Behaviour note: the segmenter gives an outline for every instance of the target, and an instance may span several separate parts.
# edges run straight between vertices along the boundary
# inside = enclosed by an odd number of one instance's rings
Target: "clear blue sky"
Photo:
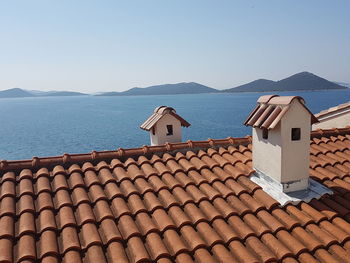
[[[171,0],[110,1],[71,0],[49,1],[25,0],[21,1],[5,0],[0,2],[0,90],[17,87],[25,89],[54,90],[68,90],[89,92],[125,90],[135,86],[142,87],[157,84],[194,81],[219,89],[230,88],[258,78],[266,78],[276,80],[301,71],[309,71],[333,81],[350,82],[350,1],[311,0],[305,1],[285,0],[243,1]]]

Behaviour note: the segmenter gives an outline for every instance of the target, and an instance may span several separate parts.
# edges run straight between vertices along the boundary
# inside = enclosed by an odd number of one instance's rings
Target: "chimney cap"
[[[163,115],[167,113],[176,113],[175,109],[171,107],[165,106],[160,106],[156,108],[155,107],[154,113],[158,113]]]
[[[307,111],[311,116],[311,124],[319,122],[318,120],[312,113],[305,105],[305,102],[303,98],[299,96],[289,96],[269,95],[265,95],[260,97],[257,101],[258,105],[255,108],[249,115],[247,119],[245,120],[244,125],[262,128],[273,129],[278,123],[289,109],[290,105],[294,100],[298,100],[300,103]]]
[[[171,107],[165,106],[160,106],[156,108],[155,109],[153,113],[140,127],[142,129],[148,131],[150,131],[162,117],[168,114],[172,115],[174,117],[180,121],[182,127],[188,127],[192,124],[189,123],[176,113],[175,109]]]

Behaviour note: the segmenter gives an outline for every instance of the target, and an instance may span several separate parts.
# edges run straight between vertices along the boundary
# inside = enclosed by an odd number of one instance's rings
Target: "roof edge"
[[[237,145],[242,145],[246,146],[252,142],[252,137],[248,135],[245,137],[236,138],[230,137],[223,139],[210,139],[203,141],[196,141],[188,140],[187,142],[175,143],[168,143],[158,146],[144,146],[137,148],[130,148],[126,149],[120,148],[113,151],[92,151],[91,153],[79,154],[68,154],[66,153],[60,156],[46,157],[33,157],[32,159],[24,160],[16,160],[12,161],[0,160],[0,172],[4,172],[13,170],[28,169],[39,169],[43,167],[49,167],[57,165],[65,165],[80,164],[86,162],[96,162],[120,158],[136,157],[151,154],[160,154],[171,151],[192,150],[202,149],[230,145],[234,146]],[[328,137],[342,135],[350,135],[350,126],[345,127],[347,128],[318,129],[311,132],[310,137],[311,139],[315,138]]]
[[[49,167],[57,165],[65,165],[78,164],[86,162],[97,162],[119,158],[137,157],[143,155],[163,153],[171,151],[180,151],[186,149],[204,149],[218,146],[235,145],[247,145],[251,143],[251,136],[247,136],[242,138],[237,138],[229,137],[225,139],[209,139],[205,141],[196,141],[188,140],[187,142],[173,143],[167,143],[163,145],[155,146],[144,146],[137,148],[130,148],[126,149],[120,148],[113,151],[92,151],[91,153],[79,154],[68,154],[66,153],[60,156],[44,157],[33,157],[32,159],[24,160],[16,160],[12,161],[0,160],[0,171],[7,171],[25,169],[39,169],[43,167]]]
[[[318,118],[325,118],[329,116],[327,115],[338,113],[340,114],[343,113],[344,110],[349,109],[350,109],[350,100],[349,102],[337,105],[324,110],[314,115]]]

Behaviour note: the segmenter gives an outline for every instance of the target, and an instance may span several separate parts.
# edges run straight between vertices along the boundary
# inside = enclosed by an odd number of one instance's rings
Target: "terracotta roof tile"
[[[207,246],[212,247],[216,244],[221,243],[225,244],[219,235],[209,224],[205,222],[200,222],[196,227],[197,230],[202,237],[206,242]]]
[[[129,258],[131,262],[139,263],[142,262],[149,260],[150,258],[149,254],[148,254],[143,242],[142,241],[139,237],[133,237],[129,239],[127,243],[127,248],[126,250]]]
[[[159,232],[159,230],[148,214],[149,213],[145,213],[141,212],[142,213],[137,214],[135,218],[137,226],[143,236],[144,236],[151,232]]]
[[[257,217],[260,221],[262,223],[266,225],[271,231],[272,232],[276,232],[283,229],[286,229],[284,225],[277,219],[265,210],[264,210],[257,212]]]
[[[37,195],[36,203],[35,204],[36,208],[36,212],[39,213],[43,210],[45,209],[49,209],[53,210],[54,208],[54,207],[51,194],[48,192],[41,192],[41,193]]]
[[[215,230],[221,237],[223,241],[227,244],[234,240],[239,240],[240,238],[239,234],[236,232],[234,230],[225,220],[219,219],[217,219],[212,222],[212,225]]]
[[[73,206],[72,200],[68,191],[69,190],[62,189],[57,191],[54,197],[54,201],[55,209],[59,210],[61,207],[66,206]],[[73,190],[73,192],[72,196],[75,204],[77,205],[81,202],[79,201],[78,203],[75,197],[77,192],[83,188],[77,188]]]
[[[15,216],[16,212],[15,200],[14,197],[6,197],[2,198],[0,202],[1,202],[0,207],[0,216],[8,215],[11,216]]]
[[[35,213],[34,200],[33,196],[29,195],[22,195],[19,199],[16,205],[16,213],[19,217],[22,213],[26,212]],[[3,200],[7,199],[8,198],[4,198]]]
[[[279,241],[280,242],[291,251],[294,255],[298,255],[304,252],[308,251],[308,249],[304,246],[302,242],[297,239],[293,236],[289,232],[285,230],[282,230],[277,232],[276,237]]]
[[[159,230],[159,231],[163,232],[168,229],[172,228],[175,229],[176,227],[174,222],[173,221],[165,211],[166,210],[160,209],[156,209],[152,214],[152,218],[154,223],[155,223]]]
[[[137,226],[131,216],[127,215],[124,215],[119,218],[118,227],[124,239],[129,239],[134,236],[141,236],[141,234]]]
[[[260,222],[260,220],[252,214],[246,214],[243,218],[244,222],[253,230],[254,230],[255,234],[260,237],[261,236],[266,233],[272,232],[271,231],[264,223]]]
[[[173,206],[178,205],[180,204],[171,193],[170,191],[166,190],[162,190],[158,192],[158,197],[161,201],[166,209],[168,209]]]
[[[207,262],[210,263],[214,263],[215,261],[211,255],[207,250],[203,248],[198,248],[194,253],[194,257],[196,261],[196,262],[203,263]]]
[[[184,225],[180,230],[180,232],[181,236],[186,243],[192,252],[193,251],[194,251],[201,247],[206,247],[206,243],[205,242],[200,235],[196,231],[194,228],[188,225]]]
[[[250,236],[254,236],[256,235],[253,229],[243,221],[240,217],[236,216],[230,216],[227,221],[233,229],[239,236],[240,238],[244,240]]]
[[[176,256],[181,253],[188,252],[189,252],[187,245],[183,242],[185,242],[185,240],[181,239],[178,233],[173,229],[169,229],[165,231],[163,235],[164,241],[165,244],[172,256]]]
[[[0,261],[5,262],[13,262],[13,242],[11,239],[5,238],[0,238]]]
[[[63,228],[60,234],[58,244],[59,242],[59,249],[61,254],[65,254],[68,250],[75,250],[79,251],[81,250],[81,246],[79,241],[78,234],[76,228],[71,226],[66,226],[68,227]]]
[[[35,232],[35,227],[34,214],[33,214],[29,212],[24,212],[26,213],[21,214],[15,226],[15,234],[17,238],[19,238],[24,235],[30,234],[34,235],[36,231]]]
[[[117,241],[121,241],[122,239],[122,237],[113,219],[108,219],[108,218],[104,220],[103,220],[100,225],[99,227],[99,231],[101,239],[104,245],[108,245],[110,242]]]
[[[219,262],[227,263],[231,262],[233,263],[238,262],[237,259],[234,258],[232,253],[230,253],[230,252],[224,245],[220,244],[215,244],[217,245],[213,246],[212,250],[211,250],[213,255],[217,258]]]
[[[316,260],[310,253],[306,252],[301,254],[300,255],[298,258],[298,260],[302,263],[320,263],[320,261]]]
[[[14,250],[15,259],[17,262],[25,260],[35,260],[36,258],[36,250],[35,237],[32,235],[24,235],[19,238],[19,239]]]
[[[273,252],[257,238],[255,237],[249,237],[246,242],[247,246],[250,250],[254,251],[257,256],[258,254],[258,256],[262,262],[266,262],[277,261],[277,259]]]
[[[56,220],[58,228],[61,229],[68,226],[75,226],[77,225],[76,220],[74,216],[73,210],[71,207],[67,206],[65,206],[58,210],[58,212],[56,216]],[[47,219],[42,219],[45,220]]]
[[[53,255],[57,256],[59,255],[58,248],[56,232],[51,230],[47,230],[42,233],[39,240],[37,244],[37,256],[40,260],[41,259],[49,255]]]
[[[33,167],[31,162],[2,162],[3,172],[0,179],[0,231],[0,261],[9,262],[18,260],[22,262],[40,260],[44,262],[190,262],[308,262],[346,262],[350,255],[350,129],[313,131],[311,144],[310,173],[315,179],[332,189],[335,194],[295,206],[289,205],[281,208],[275,200],[248,178],[252,171],[250,138],[205,141],[176,144],[180,151],[168,152],[166,148],[147,148],[147,155],[137,149],[125,149],[121,151],[82,155],[77,163],[60,163],[60,158],[39,158],[39,166]],[[110,156],[104,159],[92,159],[97,156]],[[70,160],[77,160],[75,155],[69,155]],[[192,147],[200,144],[201,150]],[[39,167],[52,162],[48,167]]]
[[[253,262],[259,262],[259,261],[256,255],[252,253],[240,242],[236,240],[233,241],[229,243],[229,248],[231,252],[239,261],[240,262],[246,263]]]
[[[150,256],[153,261],[160,259],[162,257],[170,257],[170,255],[159,234],[157,233],[151,232],[153,233],[148,234],[145,239],[146,243],[145,245]]]
[[[100,246],[95,245],[90,247],[89,247],[84,255],[83,262],[91,263],[95,262],[99,262],[104,263],[102,262],[107,262],[102,249]]]
[[[80,232],[79,233],[79,237],[82,249],[86,249],[91,246],[96,245],[100,245],[101,247],[102,243],[96,226],[94,223],[84,223],[81,228]]]
[[[7,238],[11,239],[14,238],[14,232],[15,228],[14,223],[14,218],[10,216],[4,216],[0,218],[0,224],[1,228],[0,229],[0,238]]]
[[[334,245],[330,246],[330,249],[329,249],[332,254],[337,256],[340,260],[345,261],[343,262],[349,261],[348,254],[348,252],[344,250],[345,249],[338,245]]]
[[[125,250],[122,243],[120,242],[111,242],[107,247],[106,257],[108,262],[115,263],[129,263],[129,261],[125,253]]]
[[[84,224],[89,222],[92,223],[96,222],[96,220],[93,212],[89,204],[87,203],[82,203],[78,205],[76,210],[75,213],[75,217],[77,221],[77,224],[80,226]]]
[[[317,238],[319,237],[314,236],[309,233],[304,229],[303,228],[298,226],[299,227],[295,227],[291,232],[292,235],[299,240],[305,245],[308,250],[313,252],[317,249],[320,248],[324,247],[323,246],[322,242]]]

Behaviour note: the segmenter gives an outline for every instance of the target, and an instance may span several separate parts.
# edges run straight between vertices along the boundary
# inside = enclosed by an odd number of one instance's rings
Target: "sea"
[[[270,93],[244,93],[212,94],[173,95],[108,97],[94,96],[59,97],[43,97],[0,99],[0,117],[1,121],[0,132],[0,160],[13,160],[30,159],[34,156],[40,157],[61,155],[65,153],[84,153],[103,150],[114,150],[120,147],[125,148],[132,148],[150,144],[149,134],[139,127],[152,113],[155,107],[162,105],[172,106],[177,112],[192,125],[183,129],[183,140],[205,140],[209,138],[218,139],[229,137],[243,137],[251,133],[251,128],[242,124],[246,117],[255,106],[258,97]],[[298,95],[304,98],[309,108],[314,114],[333,106],[350,101],[350,88],[349,90],[281,92],[275,94],[284,95]]]

